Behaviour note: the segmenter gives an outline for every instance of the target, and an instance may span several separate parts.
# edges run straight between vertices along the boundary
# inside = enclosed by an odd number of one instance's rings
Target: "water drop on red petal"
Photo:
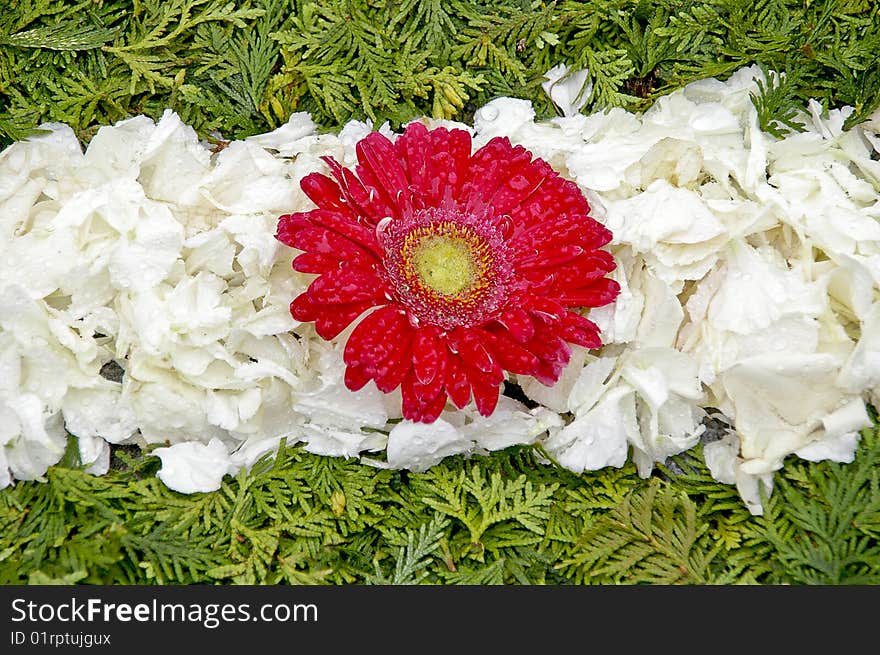
[[[531,183],[529,181],[525,176],[521,174],[517,174],[510,178],[508,182],[509,186],[516,191],[520,191],[524,190],[529,187]]]
[[[524,303],[525,308],[545,323],[552,323],[557,321],[561,318],[565,311],[564,307],[557,302],[546,298],[531,296]]]
[[[315,320],[315,326],[317,334],[327,340],[335,338],[358,317],[365,311],[374,306],[372,300],[364,303],[356,303],[327,306],[320,309],[320,313]]]
[[[445,346],[438,337],[438,330],[432,326],[416,330],[413,347],[413,366],[416,378],[422,384],[427,385],[439,375],[445,356]]]
[[[432,400],[423,404],[422,408],[421,421],[425,423],[433,423],[439,416],[445,407],[447,402],[446,394],[441,392]]]
[[[493,350],[500,365],[506,370],[512,373],[528,375],[537,367],[539,361],[536,355],[524,348],[516,344],[515,342],[504,335],[497,334],[493,336]]]
[[[351,303],[377,299],[381,298],[384,285],[374,272],[363,269],[356,268],[352,269],[340,269],[327,272],[314,280],[309,287],[309,292],[314,302],[328,304]]]
[[[484,373],[492,373],[498,365],[487,348],[477,339],[479,338],[476,334],[472,334],[461,340],[460,345],[460,352],[465,362],[470,366]]]

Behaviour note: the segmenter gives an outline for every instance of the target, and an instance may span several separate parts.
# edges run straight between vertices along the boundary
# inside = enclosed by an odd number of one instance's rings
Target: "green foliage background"
[[[156,118],[169,106],[204,135],[219,131],[227,138],[238,138],[277,127],[294,111],[306,110],[328,130],[356,117],[398,123],[422,114],[467,121],[472,110],[499,94],[530,98],[542,116],[554,113],[540,86],[544,72],[561,61],[591,71],[594,90],[587,111],[614,106],[643,110],[657,97],[695,79],[726,76],[739,67],[756,63],[786,75],[767,87],[757,100],[763,127],[790,124],[791,113],[811,96],[828,105],[852,105],[851,125],[863,119],[880,103],[880,3],[869,0],[401,0],[0,0],[0,138],[20,138],[41,121],[69,122],[85,141],[98,127],[141,112]]]
[[[236,478],[226,478],[219,492],[186,496],[170,491],[155,478],[158,458],[116,448],[113,471],[100,479],[83,473],[71,455],[49,471],[45,482],[21,483],[0,492],[0,584],[61,583],[595,584],[874,584],[880,581],[880,430],[865,430],[854,464],[812,463],[792,458],[778,475],[764,517],[751,517],[733,487],[713,482],[696,451],[680,455],[643,481],[631,466],[579,475],[539,463],[541,454],[525,447],[473,459],[451,458],[423,474],[378,470],[358,462],[313,456],[294,446]],[[754,62],[779,73],[754,98],[763,128],[776,133],[798,127],[793,114],[811,96],[829,106],[852,105],[852,126],[880,105],[880,4],[870,0],[605,0],[320,0],[0,0],[0,144],[23,138],[44,120],[69,122],[84,142],[101,126],[141,112],[156,118],[169,106],[207,138],[237,138],[275,128],[293,111],[307,110],[328,131],[355,117],[398,124],[421,114],[467,121],[475,108],[500,94],[530,98],[543,118],[554,114],[540,87],[544,71],[561,61],[590,70],[595,88],[586,112],[616,106],[643,111],[657,97],[697,78],[721,77]]]

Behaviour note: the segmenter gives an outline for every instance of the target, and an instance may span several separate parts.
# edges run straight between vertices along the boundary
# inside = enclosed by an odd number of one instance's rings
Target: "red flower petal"
[[[361,268],[351,267],[329,271],[316,278],[308,288],[308,292],[313,302],[317,303],[336,304],[361,302],[372,300],[377,304],[384,298],[384,285],[381,279],[373,272]]]
[[[602,278],[595,281],[591,284],[585,287],[577,289],[569,289],[559,293],[557,300],[568,306],[578,306],[599,307],[607,304],[613,301],[619,293],[620,288],[618,283],[614,280],[609,278]]]
[[[346,367],[344,378],[345,386],[352,391],[357,391],[364,387],[372,378],[366,367],[351,365]]]
[[[421,385],[412,373],[404,379],[401,387],[402,401],[402,413],[405,418],[413,421],[434,422],[445,406],[447,397],[442,388],[442,384]]]
[[[322,157],[323,161],[327,164],[340,188],[346,203],[354,215],[362,219],[365,224],[373,228],[384,218],[390,215],[391,209],[376,192],[374,188],[367,188],[362,181],[351,171],[342,167],[338,162],[329,157]]]
[[[498,362],[505,370],[518,374],[529,375],[537,368],[539,361],[537,356],[510,338],[503,332],[491,332],[490,334],[493,352]]]
[[[427,326],[418,329],[415,333],[413,346],[413,369],[417,380],[422,384],[427,385],[436,379],[441,380],[446,358],[446,349],[445,344],[439,337],[440,330],[433,326]]]
[[[402,309],[396,305],[389,305],[365,316],[352,332],[346,344],[344,352],[344,360],[347,365],[362,367],[365,373],[375,380],[378,388],[388,393],[399,385],[410,366],[411,356],[409,349],[412,331]]]
[[[517,223],[510,243],[513,251],[526,253],[537,251],[542,252],[555,250],[562,244],[578,244],[586,250],[594,250],[608,243],[612,237],[611,233],[603,226],[592,219],[583,215],[571,214],[561,214],[533,224]]]
[[[449,354],[446,361],[445,382],[446,391],[453,403],[460,409],[467,405],[470,399],[470,384],[464,366],[461,362],[460,358],[456,355]]]
[[[531,318],[527,312],[519,307],[511,307],[504,310],[497,319],[499,323],[503,325],[517,341],[522,342],[529,341],[534,335],[535,330],[533,322]]]
[[[537,366],[531,375],[544,384],[551,385],[556,382],[570,359],[571,350],[568,344],[557,335],[558,325],[551,327],[543,326],[537,331],[534,339],[523,346],[535,355],[539,361]]]
[[[332,310],[321,304],[315,303],[308,293],[304,293],[293,300],[290,306],[291,313],[294,319],[303,322],[314,321],[317,334],[327,340],[333,339],[366,310],[374,306],[374,302],[335,305]]]
[[[356,219],[351,209],[346,202],[340,187],[334,180],[321,173],[312,173],[303,178],[300,184],[304,192],[315,204],[318,208],[330,210],[346,214]]]
[[[375,306],[375,302],[367,301],[366,302],[335,305],[331,307],[325,306],[320,306],[320,313],[315,320],[316,333],[324,339],[329,340],[334,338],[352,323],[356,319],[367,310]]]
[[[557,269],[544,267],[527,269],[522,273],[523,277],[531,282],[534,287],[533,292],[539,288],[542,293],[552,296],[558,295],[558,291],[582,287],[594,280],[600,278],[616,268],[612,255],[606,251],[600,250],[581,255],[568,261],[566,266]]]
[[[445,200],[459,199],[459,191],[464,183],[470,165],[471,149],[471,139],[469,134],[462,130],[449,130],[442,128],[429,131],[423,124],[417,122],[409,124],[405,131],[394,143],[395,152],[407,173],[411,186],[409,190],[413,197],[414,208],[439,207]]]
[[[560,320],[565,313],[564,307],[558,302],[545,297],[535,296],[528,296],[521,301],[521,306],[542,322],[545,323],[554,323]]]
[[[381,202],[386,209],[383,215],[398,218],[412,209],[411,195],[408,190],[409,184],[404,170],[396,156],[393,144],[383,135],[374,131],[358,143],[356,149],[359,163],[356,168],[358,174],[367,189],[381,198]],[[374,199],[374,203],[378,210],[380,201]]]
[[[497,404],[500,393],[500,388],[496,385],[472,384],[472,390],[476,406],[479,413],[483,416],[488,416],[492,414]]]
[[[503,215],[520,201],[525,199],[537,183],[534,179],[535,175],[529,169],[532,158],[530,153],[520,146],[513,147],[507,137],[495,137],[472,155],[467,180],[462,190],[459,200],[466,211],[482,211],[485,207],[492,206],[495,215]],[[499,196],[499,202],[494,202],[495,195]],[[532,173],[529,177],[523,173]]]
[[[516,223],[523,226],[529,226],[542,225],[547,222],[552,222],[556,217],[565,216],[579,217],[582,223],[586,223],[586,219],[591,208],[575,183],[564,179],[554,173],[545,179],[543,183],[518,206],[514,208],[510,212]]]
[[[586,348],[593,349],[601,347],[601,339],[599,335],[599,328],[593,322],[582,316],[570,311],[565,315],[558,331],[559,336],[568,341]]]
[[[503,380],[503,370],[487,346],[488,335],[480,330],[459,328],[453,337],[457,345],[458,351],[468,369],[475,371],[498,384]]]

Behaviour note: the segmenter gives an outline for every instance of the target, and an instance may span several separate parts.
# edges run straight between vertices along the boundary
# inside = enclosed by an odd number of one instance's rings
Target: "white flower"
[[[633,459],[642,477],[648,477],[656,462],[662,463],[669,457],[680,453],[695,445],[704,429],[700,422],[705,413],[698,404],[705,398],[697,374],[697,363],[686,355],[670,348],[646,348],[632,351],[626,355],[620,374],[621,378],[635,391],[640,401],[637,405],[639,430],[628,435],[633,448]]]
[[[275,150],[283,157],[294,157],[308,148],[309,138],[315,134],[317,126],[307,112],[296,112],[291,115],[286,123],[280,127],[270,132],[249,137],[245,140],[267,149]]]
[[[415,423],[405,420],[395,426],[388,435],[387,452],[387,465],[393,468],[406,468],[416,472],[424,471],[448,456],[468,452],[473,449],[474,443],[457,428],[441,418],[430,424]]]
[[[587,70],[570,71],[566,64],[560,64],[545,72],[544,77],[547,81],[542,83],[542,88],[559,108],[566,117],[578,114],[583,107],[589,100],[593,86]]]
[[[577,473],[587,470],[595,470],[609,466],[620,467],[626,463],[629,439],[634,439],[638,429],[633,388],[624,385],[620,385],[605,393],[600,401],[576,417],[572,422],[561,429],[552,431],[543,444],[548,453],[562,466]]]
[[[501,397],[497,408],[490,417],[480,417],[472,406],[460,412],[450,410],[444,411],[434,423],[426,424],[403,420],[392,428],[387,438],[387,463],[364,459],[369,463],[392,468],[404,468],[418,472],[426,470],[446,457],[461,454],[485,453],[515,445],[532,443],[550,428],[559,428],[562,422],[558,415],[541,408],[529,411],[520,403],[509,398]]]
[[[773,473],[752,474],[745,472],[742,467],[743,460],[739,457],[740,443],[736,433],[731,432],[720,439],[703,445],[704,460],[714,479],[725,484],[734,484],[748,510],[754,515],[763,515],[762,493],[768,498],[771,494],[773,487]]]
[[[826,303],[822,284],[805,280],[800,270],[790,270],[776,251],[770,248],[756,249],[741,241],[733,241],[725,252],[721,264],[697,285],[686,303],[689,322],[682,330],[680,343],[683,350],[694,354],[700,362],[700,375],[704,382],[712,385],[717,374],[727,369],[742,358],[759,353],[813,353],[818,346],[820,325],[816,319],[825,309]]]
[[[530,101],[510,98],[498,98],[486,104],[474,114],[474,128],[478,135],[486,141],[496,136],[508,136],[524,126],[532,126],[535,113]]]
[[[217,155],[212,167],[200,178],[199,185],[202,195],[218,208],[229,214],[257,215],[262,212],[283,213],[295,205],[300,192],[297,186],[290,183],[289,174],[290,167],[288,163],[274,156],[253,141],[233,141]]]
[[[820,353],[808,354],[786,353],[757,355],[740,361],[723,373],[720,379],[727,397],[725,404],[729,409],[726,414],[735,418],[735,428],[740,437],[744,471],[757,474],[778,470],[786,456],[822,437],[835,438],[846,432],[853,432],[871,424],[862,400],[858,395],[848,393],[835,385],[841,363],[833,356]],[[835,412],[851,404],[856,406],[846,412],[846,421],[834,420]]]
[[[154,200],[163,201],[183,206],[198,206],[203,202],[199,192],[199,182],[211,167],[211,154],[199,141],[195,130],[182,122],[176,113],[166,109],[160,120],[156,125],[139,157],[140,172],[138,179],[148,197]]]
[[[102,380],[105,388],[85,389],[72,389],[65,394],[61,409],[63,413],[65,426],[68,432],[82,439],[100,438],[114,444],[129,442],[136,433],[138,428],[137,418],[132,409],[121,394],[121,384]]]
[[[155,449],[150,453],[161,458],[162,466],[157,475],[170,489],[186,494],[215,491],[220,488],[224,475],[233,472],[227,449],[220,439],[212,439],[208,444],[193,442],[182,443],[167,447]]]
[[[700,279],[714,264],[722,247],[726,244],[728,237],[726,229],[695,192],[671,186],[666,180],[660,179],[655,181],[641,194],[620,201],[607,201],[607,215],[605,223],[614,235],[614,243],[630,244],[635,253],[643,256],[655,275],[668,284],[679,283],[683,280]]]

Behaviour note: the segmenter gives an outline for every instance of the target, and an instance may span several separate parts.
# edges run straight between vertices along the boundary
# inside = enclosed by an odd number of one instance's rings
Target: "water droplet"
[[[520,174],[513,177],[509,180],[509,186],[516,191],[521,191],[527,188],[530,184],[527,178]]]
[[[382,242],[384,234],[387,229],[392,221],[392,217],[385,217],[378,222],[375,229],[377,239]]]
[[[514,223],[509,215],[504,215],[500,217],[500,218],[498,223],[501,231],[502,236],[507,239],[512,235],[514,227]]]

